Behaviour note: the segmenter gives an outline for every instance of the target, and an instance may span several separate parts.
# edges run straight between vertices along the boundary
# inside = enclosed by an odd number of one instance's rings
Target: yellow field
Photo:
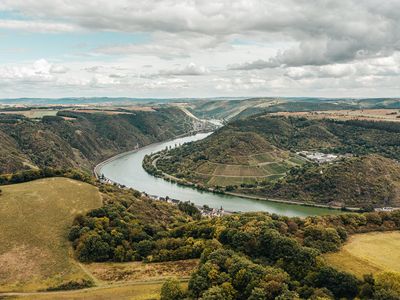
[[[30,294],[23,296],[18,296],[11,299],[23,299],[27,300],[30,299],[51,300],[55,299],[66,300],[78,299],[91,300],[107,300],[111,299],[126,300],[142,300],[159,299],[161,290],[162,282],[155,282],[153,283],[135,283],[119,286],[111,286],[96,288],[85,290],[58,292],[43,294]],[[187,283],[182,283],[182,288],[187,289]]]
[[[58,112],[58,110],[52,109],[32,109],[30,110],[10,111],[0,111],[0,114],[13,114],[22,115],[28,118],[35,119],[39,119],[44,117],[45,116],[56,116]]]
[[[323,255],[324,259],[330,264],[340,269],[354,274],[359,277],[365,274],[371,273],[375,274],[384,271],[389,271],[400,272],[400,234],[399,230],[394,232],[376,232],[351,236],[349,240],[342,248],[339,252],[327,254]]]
[[[71,248],[67,239],[68,229],[77,214],[101,206],[102,202],[100,194],[95,186],[65,178],[50,178],[14,185],[2,186],[3,193],[0,197],[0,292],[11,291],[34,291],[58,285],[63,282],[82,278],[89,279],[89,277],[75,261],[72,257]]]

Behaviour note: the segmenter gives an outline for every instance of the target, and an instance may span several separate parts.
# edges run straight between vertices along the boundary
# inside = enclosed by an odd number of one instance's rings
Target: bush
[[[163,300],[179,300],[184,298],[185,294],[178,280],[174,278],[170,278],[165,281],[161,288],[161,295],[160,299]]]
[[[51,287],[48,288],[47,291],[51,291],[70,290],[74,290],[88,288],[93,287],[94,285],[93,281],[85,279],[78,279],[80,280],[66,282],[61,284],[57,286]]]

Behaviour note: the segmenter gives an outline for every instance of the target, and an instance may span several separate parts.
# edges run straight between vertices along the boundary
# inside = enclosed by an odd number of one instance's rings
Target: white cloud
[[[166,70],[160,70],[159,73],[161,75],[166,75],[187,76],[192,76],[203,75],[209,73],[209,71],[206,67],[202,66],[197,66],[197,65],[193,63],[189,63],[189,64],[183,67]]]
[[[260,41],[270,41],[278,36],[280,40],[290,40],[298,44],[294,47],[282,50],[273,58],[254,58],[252,63],[243,64],[244,69],[249,69],[253,65],[257,69],[264,60],[264,67],[314,65],[321,65],[379,56],[386,56],[400,49],[400,2],[395,0],[387,0],[383,3],[379,0],[330,0],[324,1],[292,0],[272,1],[258,0],[238,1],[218,0],[213,2],[197,0],[161,0],[157,1],[141,0],[134,1],[122,0],[115,2],[105,0],[87,1],[45,0],[41,1],[3,0],[3,7],[17,11],[32,18],[42,20],[60,20],[63,24],[52,24],[51,26],[61,26],[61,30],[79,29],[135,32],[166,33],[189,37],[187,43],[195,43],[196,36],[201,36],[203,40],[214,39],[208,47],[217,47],[233,37],[248,37]],[[161,46],[156,43],[141,48],[136,45],[106,47],[101,50],[105,53],[136,53],[140,51],[156,52],[160,55],[161,51],[179,48],[186,52],[185,38],[181,38],[180,42]],[[41,30],[46,24],[38,23],[37,29]],[[22,20],[20,26],[28,28]],[[183,56],[184,52],[171,55]],[[35,25],[30,29],[35,31]]]
[[[58,95],[67,91],[75,93],[97,93],[96,87],[102,87],[101,93],[149,96],[181,95],[185,96],[240,95],[316,95],[335,96],[347,93],[368,96],[389,96],[398,94],[400,73],[400,1],[396,0],[314,0],[283,0],[279,1],[261,0],[234,1],[222,0],[209,1],[197,0],[119,0],[115,1],[101,0],[85,1],[51,0],[32,1],[20,0],[0,0],[0,8],[21,18],[0,20],[0,29],[13,29],[23,32],[66,33],[123,32],[144,34],[147,38],[143,41],[125,39],[124,42],[96,43],[96,47],[75,50],[68,56],[63,57],[62,64],[50,63],[56,61],[51,57],[37,62],[0,65],[0,78],[3,84],[20,91],[26,83],[30,85],[28,91],[40,90]],[[25,52],[32,55],[27,44]]]
[[[31,32],[52,33],[73,32],[78,29],[76,26],[69,24],[44,22],[40,21],[13,20],[12,20],[0,20],[0,29],[4,29],[21,30]]]

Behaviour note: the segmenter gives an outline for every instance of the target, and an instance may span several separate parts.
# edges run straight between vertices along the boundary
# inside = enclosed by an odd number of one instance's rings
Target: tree
[[[200,299],[203,300],[232,300],[234,296],[234,290],[230,284],[231,283],[224,283],[224,284],[220,286],[216,286],[212,287],[206,291],[205,291],[203,295]]]
[[[304,233],[304,245],[315,248],[319,250],[323,253],[331,251],[335,251],[338,250],[341,244],[341,239],[338,233],[335,228],[326,228],[321,225],[316,225],[314,226],[309,226],[305,228]]]
[[[378,274],[376,277],[376,287],[375,285],[376,290],[375,293],[374,298],[378,300],[391,300],[400,299],[400,273],[390,272],[383,272],[385,273]]]
[[[335,297],[340,298],[349,298],[353,299],[358,293],[358,281],[355,276],[344,272],[340,272],[330,267],[323,267],[315,274],[314,281],[314,285],[321,288],[325,287],[329,289],[333,293]]]
[[[162,286],[161,291],[161,300],[176,300],[183,299],[185,295],[185,293],[182,288],[181,289],[180,282],[175,278],[170,278],[165,281]]]
[[[109,259],[110,253],[110,246],[105,242],[101,238],[97,233],[91,232],[87,234],[80,240],[76,250],[79,260],[84,261],[105,261]]]

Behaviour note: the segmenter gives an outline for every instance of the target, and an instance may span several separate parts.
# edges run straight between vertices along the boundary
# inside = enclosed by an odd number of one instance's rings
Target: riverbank
[[[137,152],[141,150],[144,150],[149,147],[153,147],[162,144],[166,142],[175,140],[176,139],[191,136],[200,133],[209,133],[211,134],[213,132],[205,131],[207,132],[200,131],[196,132],[192,131],[185,133],[163,141],[153,143],[131,150],[114,155],[107,159],[99,163],[95,166],[93,170],[93,174],[95,175],[96,179],[99,179],[101,175],[100,171],[102,167],[111,162],[118,159]]]
[[[360,210],[359,208],[351,207],[345,207],[345,208],[338,206],[333,206],[321,204],[313,203],[302,202],[290,200],[278,199],[255,196],[238,193],[230,192],[224,192],[224,194],[240,197],[250,199],[264,201],[268,201],[272,202],[289,204],[293,205],[310,206],[308,207],[325,208],[335,210],[339,210],[355,212],[359,212]]]
[[[99,175],[103,174],[107,178],[113,183],[152,195],[165,198],[179,199],[183,202],[189,201],[200,207],[207,206],[211,208],[218,209],[222,208],[227,212],[264,212],[273,213],[290,217],[303,217],[319,215],[325,215],[340,214],[341,210],[333,210],[331,209],[289,204],[277,202],[256,200],[248,198],[234,196],[204,188],[200,189],[186,184],[177,184],[174,179],[165,180],[162,178],[151,175],[143,169],[143,161],[146,156],[151,156],[163,150],[175,147],[177,145],[200,140],[206,138],[209,134],[199,134],[180,138],[167,142],[151,144],[136,150],[121,154],[109,160],[97,169]]]

